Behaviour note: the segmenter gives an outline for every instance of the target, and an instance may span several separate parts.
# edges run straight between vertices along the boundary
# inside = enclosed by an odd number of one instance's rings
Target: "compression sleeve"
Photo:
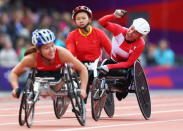
[[[109,21],[115,20],[117,18],[113,15],[115,14],[110,14],[112,15],[107,15],[99,19],[100,26],[101,24],[104,28],[113,33],[114,36],[118,35],[119,33],[123,32],[122,29],[123,31],[123,27],[117,24],[115,24]]]

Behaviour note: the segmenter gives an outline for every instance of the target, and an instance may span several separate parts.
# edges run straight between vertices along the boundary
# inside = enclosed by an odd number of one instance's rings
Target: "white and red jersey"
[[[99,23],[105,28],[109,31],[112,32],[113,36],[112,41],[112,49],[111,58],[119,63],[115,64],[109,64],[108,67],[109,69],[122,68],[128,68],[133,65],[135,61],[136,61],[143,51],[145,44],[145,43],[142,37],[139,39],[132,43],[127,43],[125,40],[125,36],[128,30],[128,29],[117,24],[112,23],[109,21],[116,19],[116,18],[113,14],[111,15],[107,15],[99,19]]]

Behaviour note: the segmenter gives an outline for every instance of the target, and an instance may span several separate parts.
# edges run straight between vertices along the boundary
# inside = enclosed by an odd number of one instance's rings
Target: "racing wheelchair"
[[[93,86],[92,87],[90,90],[91,94],[91,109],[92,117],[95,121],[99,121],[97,120],[99,119],[103,108],[104,108],[104,110],[108,116],[109,118],[113,117],[114,113],[114,98],[112,93],[104,93],[104,92],[100,94],[105,94],[101,97],[100,95],[100,99],[95,99],[97,98],[93,96],[96,95],[96,87],[95,89],[97,83],[96,79],[98,79],[97,77],[98,73],[97,68],[101,63],[101,59],[99,58],[98,58],[93,62],[83,62],[83,63],[87,68],[89,73],[89,77],[93,77],[91,78],[89,78],[89,84]],[[103,89],[102,91],[104,91]]]
[[[150,95],[148,87],[148,85],[145,74],[139,60],[137,60],[132,67],[122,70],[122,75],[118,76],[114,75],[110,76],[106,75],[101,75],[99,68],[98,70],[98,74],[96,78],[95,78],[93,82],[92,95],[92,105],[95,110],[93,110],[93,114],[96,119],[100,118],[101,111],[103,107],[108,114],[114,114],[114,99],[107,99],[106,95],[113,97],[113,94],[116,93],[116,97],[121,93],[120,99],[124,98],[126,97],[128,93],[135,93],[137,98],[138,104],[142,113],[142,114],[147,121],[150,118],[151,114],[151,104]],[[109,64],[105,62],[108,60],[104,60],[101,64],[102,65]]]
[[[19,125],[22,126],[26,123],[27,127],[31,127],[33,122],[35,109],[35,105],[39,98],[41,96],[46,97],[44,96],[49,96],[51,97],[53,101],[54,111],[56,118],[60,119],[64,114],[65,113],[70,102],[71,102],[72,106],[72,111],[74,112],[79,123],[83,126],[85,125],[86,117],[86,111],[84,101],[79,95],[80,95],[80,81],[78,75],[77,75],[75,70],[73,70],[69,64],[65,64],[63,68],[60,71],[61,75],[61,79],[63,82],[61,89],[59,91],[55,91],[49,87],[56,85],[58,82],[57,80],[56,82],[54,77],[36,77],[36,70],[32,68],[28,76],[25,87],[22,94],[20,106],[19,111]]]

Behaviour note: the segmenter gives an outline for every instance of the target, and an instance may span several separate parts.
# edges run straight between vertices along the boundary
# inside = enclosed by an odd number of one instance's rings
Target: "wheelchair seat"
[[[110,70],[108,74],[107,74],[105,78],[106,78],[107,81],[111,81],[111,83],[116,84],[118,86],[120,86],[120,84],[124,86],[126,83],[130,83],[132,78],[132,72],[131,74],[132,69],[131,66],[130,68],[124,69],[114,69]]]
[[[106,76],[105,74],[105,78],[108,79],[117,79],[124,80],[128,80],[131,75],[131,72],[133,68],[133,66],[132,66],[128,68],[118,69],[110,69],[108,73],[107,74]],[[112,64],[118,63],[117,62],[111,59],[107,60],[109,59],[105,59],[102,63],[101,65]]]
[[[58,69],[60,70],[52,71],[39,71],[37,70],[35,74],[35,77],[39,77],[44,78],[44,77],[49,78],[50,77],[51,78],[55,78],[53,79],[48,80],[50,84],[51,85],[55,85],[59,83],[60,83],[61,79],[63,76],[62,70]]]

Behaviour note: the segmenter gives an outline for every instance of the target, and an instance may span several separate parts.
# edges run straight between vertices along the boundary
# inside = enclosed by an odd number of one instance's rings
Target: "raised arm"
[[[114,33],[116,30],[117,28],[118,30],[118,25],[110,22],[111,21],[117,18],[113,15],[115,14],[109,14],[111,15],[107,15],[99,19],[99,21],[100,25],[104,27],[106,29],[114,34]]]
[[[99,22],[105,29],[106,27],[111,25],[111,22],[109,22],[116,19],[116,18],[114,14],[109,14],[111,15],[107,15],[99,19]]]
[[[99,23],[105,28],[109,31],[113,33],[113,35],[117,35],[119,33],[119,29],[122,27],[120,25],[112,23],[111,21],[117,19],[118,18],[122,18],[127,12],[123,10],[116,10],[114,13],[114,14],[107,15],[99,19]]]

